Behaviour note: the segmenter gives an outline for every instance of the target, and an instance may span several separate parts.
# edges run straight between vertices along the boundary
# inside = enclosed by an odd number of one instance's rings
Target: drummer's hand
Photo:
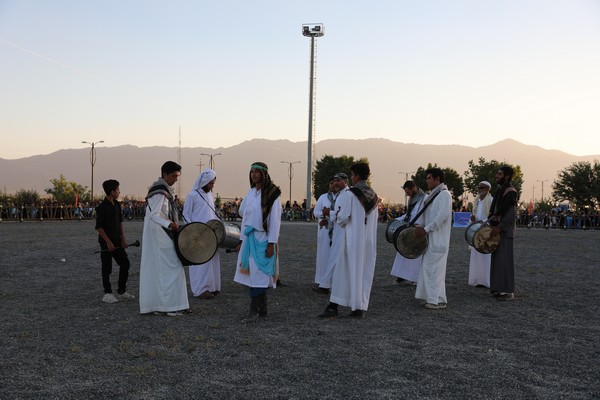
[[[424,237],[426,234],[425,228],[417,226],[416,228],[415,226],[415,237],[418,238]]]
[[[329,216],[330,214],[330,208],[324,207],[322,210],[322,215],[325,216]]]
[[[475,215],[471,215],[470,218],[471,221],[474,222],[476,218]]]
[[[126,239],[124,238],[122,238],[121,243],[121,247],[124,249],[128,248],[129,246],[127,243]]]
[[[329,221],[324,219],[319,222],[319,227],[321,227],[319,228],[328,227],[328,223]]]
[[[270,258],[271,257],[274,255],[274,243],[268,243],[266,251],[266,256]]]
[[[171,222],[170,226],[169,224],[169,229],[176,232],[177,231],[179,230],[179,225],[175,222]]]
[[[108,252],[112,253],[113,252],[114,252],[116,248],[112,242],[113,241],[109,241],[108,243],[107,241],[107,246]]]

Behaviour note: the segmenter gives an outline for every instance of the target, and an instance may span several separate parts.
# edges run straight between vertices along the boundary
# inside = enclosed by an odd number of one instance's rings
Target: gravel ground
[[[0,223],[0,342],[2,348],[0,390],[1,399],[99,399],[120,397],[130,399],[365,399],[447,399],[550,398],[587,399],[600,398],[600,324],[599,320],[600,254],[600,231],[556,231],[519,229],[515,240],[516,301],[498,303],[486,290],[467,286],[469,254],[462,229],[453,229],[446,282],[449,304],[446,310],[425,310],[414,298],[414,288],[397,286],[389,274],[395,251],[384,239],[385,225],[379,225],[378,258],[369,311],[363,321],[344,317],[326,321],[316,317],[328,303],[328,297],[312,292],[317,226],[300,222],[283,224],[280,244],[282,279],[288,286],[269,291],[269,320],[245,326],[240,321],[249,308],[246,288],[232,282],[236,255],[221,253],[223,292],[213,300],[189,299],[192,313],[178,318],[140,315],[137,300],[109,304],[101,303],[102,289],[96,238],[92,221]],[[129,291],[138,296],[140,249],[129,249],[131,264]],[[142,222],[136,221],[124,225],[129,240],[141,239]],[[115,265],[112,285],[116,287],[117,269]]]

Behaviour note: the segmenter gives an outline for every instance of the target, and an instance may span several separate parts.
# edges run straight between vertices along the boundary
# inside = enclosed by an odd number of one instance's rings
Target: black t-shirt
[[[120,232],[120,225],[123,219],[122,216],[120,203],[116,200],[114,200],[114,204],[105,198],[96,208],[96,222],[95,229],[102,228],[115,246],[120,246],[121,239]],[[101,236],[99,235],[98,240],[100,244],[105,244]]]

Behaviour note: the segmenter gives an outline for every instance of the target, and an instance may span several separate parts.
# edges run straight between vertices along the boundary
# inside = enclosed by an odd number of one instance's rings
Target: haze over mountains
[[[395,142],[387,139],[373,139],[355,140],[333,139],[318,142],[316,146],[316,160],[327,154],[335,156],[348,155],[358,158],[365,157],[370,161],[372,174],[371,181],[376,192],[388,202],[403,202],[404,193],[401,189],[406,173],[412,174],[418,167],[436,163],[441,167],[452,167],[462,175],[467,169],[469,160],[477,161],[481,157],[502,161],[521,166],[524,176],[522,199],[528,201],[534,195],[536,199],[541,198],[543,180],[545,198],[551,194],[551,186],[559,171],[574,162],[600,160],[600,155],[576,156],[556,150],[547,150],[508,139],[488,146],[476,147],[457,145],[425,145]],[[228,148],[181,148],[182,176],[176,190],[183,199],[190,190],[199,172],[198,164],[202,161],[202,170],[208,165],[208,157],[199,155],[223,153],[214,157],[214,168],[217,174],[215,192],[224,198],[243,197],[249,188],[248,173],[250,164],[255,161],[267,162],[272,179],[282,188],[282,201],[288,200],[289,194],[288,164],[280,161],[302,161],[294,166],[294,174],[292,182],[292,198],[300,202],[305,198],[307,165],[306,164],[307,142],[292,142],[288,140],[253,139]],[[62,175],[69,181],[73,181],[89,187],[91,183],[90,147],[78,149],[59,150],[53,153],[12,160],[0,159],[0,190],[11,194],[21,189],[37,190],[42,196],[51,185],[49,181]],[[178,161],[178,149],[174,147],[139,147],[130,145],[114,147],[107,147],[100,145],[97,149],[97,160],[94,170],[94,195],[102,195],[101,182],[112,177],[120,181],[122,196],[129,195],[143,199],[149,186],[160,174],[160,166],[167,160]]]

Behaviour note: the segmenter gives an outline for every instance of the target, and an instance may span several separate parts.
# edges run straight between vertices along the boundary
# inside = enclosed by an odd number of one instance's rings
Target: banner
[[[470,221],[471,213],[469,212],[454,212],[453,215],[454,218],[453,227],[462,227],[466,228],[472,222]]]

